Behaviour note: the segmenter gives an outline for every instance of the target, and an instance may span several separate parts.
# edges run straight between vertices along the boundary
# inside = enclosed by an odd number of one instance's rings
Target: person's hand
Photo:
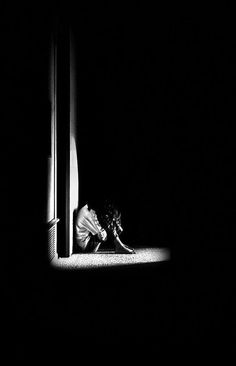
[[[104,241],[107,239],[107,232],[103,229],[102,229],[99,234],[101,240]]]

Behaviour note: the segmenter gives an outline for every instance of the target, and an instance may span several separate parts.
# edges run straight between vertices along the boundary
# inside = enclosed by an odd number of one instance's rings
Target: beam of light
[[[68,258],[60,258],[53,260],[52,264],[54,268],[71,270],[89,269],[109,267],[120,266],[137,265],[142,264],[155,263],[170,260],[170,251],[165,248],[139,248],[135,250],[135,254],[116,254],[111,251],[106,251],[94,253],[88,253],[74,254]]]

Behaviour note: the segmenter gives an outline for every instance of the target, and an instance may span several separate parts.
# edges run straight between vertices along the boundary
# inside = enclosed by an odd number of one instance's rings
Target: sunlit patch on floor
[[[168,249],[162,248],[139,248],[135,250],[135,254],[115,254],[114,251],[100,251],[96,253],[90,253],[74,254],[68,258],[64,258],[54,259],[52,263],[53,267],[61,269],[82,269],[97,268],[115,266],[119,266],[134,265],[152,263],[166,261],[170,259],[170,253]]]

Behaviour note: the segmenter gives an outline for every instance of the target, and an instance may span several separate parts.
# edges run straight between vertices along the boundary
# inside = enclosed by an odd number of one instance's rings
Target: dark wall
[[[235,115],[233,104],[235,94],[232,80],[235,75],[233,48],[233,24],[229,18],[227,25],[203,17],[179,16],[163,8],[153,12],[136,6],[123,10],[111,6],[89,9],[84,8],[70,17],[78,48],[78,72],[79,108],[78,137],[81,197],[88,197],[92,192],[101,197],[111,194],[119,204],[123,213],[123,221],[128,239],[135,242],[158,245],[163,241],[177,247],[186,244],[206,246],[214,244],[225,245],[234,239],[235,202],[234,185],[234,129],[233,122]]]
[[[4,234],[4,241],[9,242],[8,253],[14,253],[14,262],[31,260],[35,254],[44,255],[47,249],[41,241],[46,220],[47,205],[47,160],[50,155],[50,126],[51,110],[48,91],[50,41],[52,22],[52,15],[50,7],[46,9],[20,5],[13,10],[6,6],[4,10],[4,20],[3,24],[4,36],[2,79],[3,100],[2,139],[3,152],[2,156],[5,187],[3,196],[4,208],[3,226]],[[33,238],[39,239],[40,245],[33,244]]]

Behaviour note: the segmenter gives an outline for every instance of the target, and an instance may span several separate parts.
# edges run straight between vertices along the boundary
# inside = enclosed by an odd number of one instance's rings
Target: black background
[[[136,350],[139,345],[151,348],[193,346],[226,345],[231,348],[234,332],[234,299],[235,183],[234,107],[235,87],[235,26],[229,12],[208,15],[187,9],[161,7],[157,9],[133,3],[126,7],[111,5],[81,5],[77,9],[74,5],[28,6],[3,6],[2,31],[3,39],[2,98],[2,180],[4,184],[2,192],[3,233],[4,269],[7,280],[4,295],[6,300],[8,340],[14,356],[20,358],[32,352],[43,359],[46,350],[53,355],[67,358],[75,354],[78,359],[87,345],[99,346],[102,355],[103,350],[121,348]],[[121,206],[127,238],[145,245],[161,245],[164,241],[171,249],[171,261],[160,266],[92,272],[58,273],[49,268],[43,260],[42,229],[46,206],[46,180],[48,145],[48,122],[50,107],[48,99],[48,61],[49,39],[55,16],[72,25],[77,43],[79,122],[78,144],[82,194],[87,195],[96,184],[97,192],[102,196],[111,193]],[[87,138],[91,147],[88,153]]]
[[[235,196],[232,189],[234,185],[234,105],[234,34],[230,20],[227,24],[205,17],[174,15],[163,7],[152,12],[148,7],[137,6],[126,7],[115,7],[87,10],[68,12],[68,16],[74,32],[79,62],[78,86],[79,90],[79,109],[78,144],[81,176],[81,195],[89,196],[92,191],[101,196],[111,195],[120,204],[127,226],[129,240],[159,244],[163,241],[187,243],[191,241],[206,243],[231,239],[232,229],[232,214],[235,218]],[[93,183],[96,178],[96,189]]]

